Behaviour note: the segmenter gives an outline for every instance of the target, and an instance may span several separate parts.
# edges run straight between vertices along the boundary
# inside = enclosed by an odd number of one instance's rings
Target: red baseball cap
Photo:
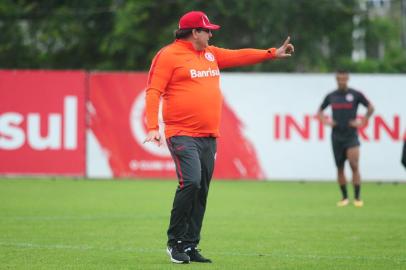
[[[179,29],[184,29],[201,28],[213,30],[216,30],[220,28],[220,26],[215,24],[210,23],[210,22],[206,14],[200,11],[192,11],[185,14],[180,18],[179,23]]]

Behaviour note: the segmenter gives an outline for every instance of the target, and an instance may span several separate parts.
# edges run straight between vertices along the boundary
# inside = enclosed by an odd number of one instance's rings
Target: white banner
[[[324,97],[336,88],[335,74],[286,74],[254,73],[222,73],[221,79],[222,89],[227,103],[244,124],[244,135],[253,144],[266,179],[291,180],[336,180],[336,171],[330,139],[331,128],[321,126],[315,115]],[[360,131],[361,148],[360,167],[362,180],[383,181],[406,181],[406,170],[402,166],[400,162],[403,143],[406,133],[406,75],[399,75],[355,74],[350,76],[349,86],[364,93],[367,98],[374,104],[376,110],[367,127]],[[358,115],[364,115],[366,111],[360,104]],[[351,181],[351,174],[347,164],[347,179]],[[331,107],[324,111],[331,116]]]

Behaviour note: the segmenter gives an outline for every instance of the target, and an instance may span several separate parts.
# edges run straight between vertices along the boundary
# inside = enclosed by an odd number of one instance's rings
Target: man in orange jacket
[[[200,11],[191,11],[180,17],[179,28],[175,33],[176,39],[173,43],[161,49],[154,58],[150,69],[146,93],[146,113],[148,133],[145,142],[153,142],[161,145],[163,141],[158,125],[158,115],[160,99],[164,99],[162,111],[165,128],[165,135],[167,144],[174,161],[179,182],[174,199],[168,231],[167,252],[173,263],[206,262],[212,261],[202,256],[197,249],[200,239],[200,235],[209,187],[213,172],[216,152],[216,139],[219,135],[219,130],[222,102],[222,96],[219,85],[220,69],[232,67],[256,64],[267,60],[290,57],[294,50],[293,45],[289,43],[289,36],[281,47],[263,50],[251,49],[230,50],[208,45],[213,30],[217,30],[221,27],[211,23],[206,15]]]

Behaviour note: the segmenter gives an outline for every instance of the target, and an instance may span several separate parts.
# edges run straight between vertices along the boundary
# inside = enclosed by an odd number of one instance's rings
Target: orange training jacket
[[[239,66],[255,64],[275,57],[276,48],[272,48],[268,50],[248,49],[232,50],[209,46],[205,50],[199,51],[195,50],[191,42],[176,39],[173,43],[161,49],[153,59],[149,74],[146,92],[146,114],[148,131],[153,130],[158,130],[158,117],[160,97],[162,96],[163,100],[162,114],[165,125],[165,134],[166,138],[177,135],[183,135],[197,137],[210,136],[218,138],[222,104],[222,96],[219,83],[220,69]]]

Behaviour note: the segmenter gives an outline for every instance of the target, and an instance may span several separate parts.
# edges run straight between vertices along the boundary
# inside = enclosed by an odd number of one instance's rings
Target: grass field
[[[166,230],[175,187],[175,181],[110,181],[30,179],[1,179],[0,184],[0,269],[201,269],[313,269],[384,269],[388,270],[406,269],[406,185],[368,183],[363,185],[364,208],[350,207],[338,208],[334,205],[340,194],[335,183],[259,182],[224,182],[216,181],[212,183],[200,247],[204,255],[212,259],[214,263],[209,265],[203,264],[177,265],[171,264],[165,252]]]

